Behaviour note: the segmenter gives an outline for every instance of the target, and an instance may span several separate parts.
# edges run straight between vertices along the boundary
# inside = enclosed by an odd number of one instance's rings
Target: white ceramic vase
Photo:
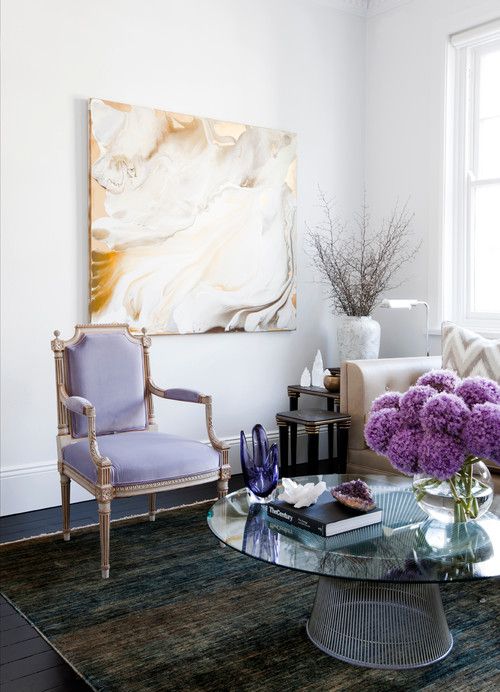
[[[339,317],[337,336],[340,364],[346,360],[369,359],[374,359],[378,358],[380,345],[380,324],[369,316],[363,317],[354,317],[344,315]]]

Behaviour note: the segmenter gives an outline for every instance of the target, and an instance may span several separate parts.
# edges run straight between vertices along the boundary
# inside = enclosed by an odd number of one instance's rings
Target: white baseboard
[[[5,467],[0,470],[1,498],[1,516],[14,514],[61,505],[59,474],[56,460],[27,465]],[[75,483],[71,483],[71,502],[77,502],[92,499],[91,495],[83,488]]]
[[[59,477],[56,460],[52,460],[33,464],[4,467],[0,469],[1,505],[1,515],[3,516],[52,507],[59,506],[61,502]],[[239,457],[239,435],[223,438],[231,446],[230,455],[230,462],[233,474],[241,473],[241,467]],[[74,481],[71,485],[71,503],[93,499],[91,495]],[[298,437],[297,450],[299,459],[306,459],[306,434],[302,431],[298,431]],[[320,457],[326,456],[326,433],[320,435]],[[278,430],[268,431],[268,438],[271,443],[278,441]]]

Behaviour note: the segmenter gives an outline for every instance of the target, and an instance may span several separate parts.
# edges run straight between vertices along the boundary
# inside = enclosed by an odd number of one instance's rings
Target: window
[[[451,37],[452,53],[452,73],[449,109],[449,149],[447,179],[449,190],[445,245],[445,315],[462,324],[486,332],[500,331],[500,20]]]

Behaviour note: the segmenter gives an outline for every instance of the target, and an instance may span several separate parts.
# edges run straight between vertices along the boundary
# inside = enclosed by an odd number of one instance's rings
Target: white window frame
[[[442,302],[443,316],[471,329],[489,335],[500,335],[500,314],[473,313],[469,303],[471,294],[472,240],[472,192],[474,187],[499,181],[500,179],[476,180],[473,173],[477,170],[478,102],[478,55],[497,49],[500,45],[500,19],[451,36],[448,55],[448,72],[445,207],[445,228],[443,241]]]

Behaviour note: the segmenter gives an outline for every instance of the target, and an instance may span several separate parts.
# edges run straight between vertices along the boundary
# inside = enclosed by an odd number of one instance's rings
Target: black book
[[[382,510],[375,508],[367,512],[346,507],[334,499],[329,491],[325,491],[318,499],[316,504],[302,508],[296,508],[289,504],[278,499],[267,504],[267,514],[272,518],[312,532],[324,537],[328,537],[381,522],[382,518]]]

